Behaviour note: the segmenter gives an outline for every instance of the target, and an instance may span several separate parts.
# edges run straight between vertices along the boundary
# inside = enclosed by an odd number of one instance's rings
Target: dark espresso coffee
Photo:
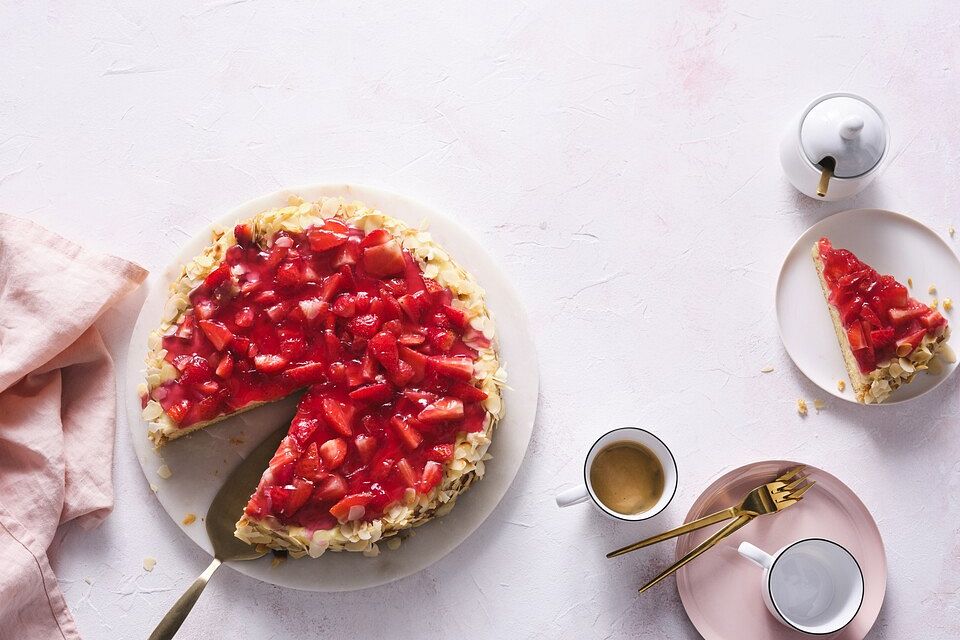
[[[594,459],[590,469],[590,482],[597,499],[610,509],[624,515],[634,515],[647,511],[656,505],[663,493],[665,484],[664,469],[655,453],[644,445],[631,441],[619,441],[611,444],[599,452]]]

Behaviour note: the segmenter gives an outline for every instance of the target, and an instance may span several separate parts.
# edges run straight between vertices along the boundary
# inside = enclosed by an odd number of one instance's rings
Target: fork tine
[[[806,476],[801,475],[791,482],[786,484],[781,490],[790,492],[796,489],[796,487],[807,480]]]
[[[800,473],[806,468],[804,464],[800,466],[796,467],[789,470],[777,478],[776,479],[777,481],[786,482],[790,480]]]
[[[814,481],[809,481],[808,483],[792,491],[789,496],[792,499],[798,499],[807,491],[817,483]]]

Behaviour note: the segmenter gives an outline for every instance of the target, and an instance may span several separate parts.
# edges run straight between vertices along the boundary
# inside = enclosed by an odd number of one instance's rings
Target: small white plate
[[[935,232],[916,220],[902,214],[880,209],[857,209],[837,213],[813,225],[796,241],[782,265],[776,289],[776,310],[780,335],[787,352],[801,371],[825,391],[840,398],[856,403],[811,256],[812,245],[821,237],[827,236],[835,247],[849,249],[865,262],[884,274],[890,274],[905,285],[910,277],[913,283],[910,295],[927,304],[935,296],[960,298],[960,262],[949,245]],[[957,364],[946,364],[940,375],[919,374],[911,384],[900,388],[883,404],[888,405],[916,398],[939,385],[953,373]],[[846,391],[840,392],[837,387],[837,380],[847,381]],[[937,294],[928,294],[928,286],[936,284]],[[954,318],[947,311],[945,315],[952,324]]]
[[[231,563],[231,567],[249,576],[281,586],[320,592],[348,591],[381,585],[410,575],[439,560],[461,543],[491,514],[509,488],[523,460],[532,433],[537,405],[539,378],[534,345],[520,298],[508,279],[475,239],[453,220],[412,199],[375,188],[342,184],[287,189],[246,202],[215,222],[224,228],[266,209],[286,205],[288,196],[295,194],[312,201],[322,196],[341,196],[350,201],[358,200],[415,226],[426,219],[434,236],[464,268],[472,272],[487,292],[486,300],[495,320],[502,363],[508,374],[508,388],[504,389],[505,416],[496,429],[484,478],[462,496],[451,513],[421,526],[395,551],[381,544],[381,555],[369,559],[357,553],[328,553],[317,559],[292,559],[272,568],[270,555],[254,561]],[[201,519],[229,471],[270,432],[293,417],[295,400],[289,398],[234,417],[166,445],[159,454],[147,439],[147,427],[140,417],[140,403],[135,390],[142,380],[148,334],[158,325],[170,281],[179,273],[182,264],[197,255],[210,241],[210,226],[186,243],[165,271],[150,275],[148,294],[132,335],[125,378],[125,404],[136,453],[149,483],[157,487],[156,496],[173,521],[200,547],[213,554]],[[157,469],[165,462],[174,474],[166,481],[157,476]],[[187,527],[180,522],[188,512],[198,515],[198,522]]]

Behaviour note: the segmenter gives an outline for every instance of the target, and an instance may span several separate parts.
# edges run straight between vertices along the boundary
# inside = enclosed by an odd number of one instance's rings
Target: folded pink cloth
[[[115,257],[94,254],[28,221],[0,214],[0,639],[80,638],[45,554],[59,525],[75,519],[84,528],[98,525],[114,505],[111,478],[115,428],[116,400],[113,364],[94,322],[105,309],[137,287],[147,277],[144,269]]]

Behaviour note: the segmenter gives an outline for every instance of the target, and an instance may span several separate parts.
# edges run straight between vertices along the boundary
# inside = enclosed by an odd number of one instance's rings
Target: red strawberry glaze
[[[828,238],[821,238],[818,243],[819,254],[824,264],[824,277],[829,289],[829,302],[837,309],[861,372],[867,373],[875,369],[878,363],[911,352],[927,334],[940,335],[946,329],[947,321],[939,312],[909,296],[907,288],[889,275],[881,275],[874,269],[861,261],[849,250],[833,248]]]
[[[190,296],[191,308],[172,334],[163,339],[168,359],[181,375],[152,393],[181,429],[242,408],[252,403],[276,400],[308,385],[290,429],[245,511],[253,517],[276,516],[282,523],[327,529],[338,520],[376,519],[410,487],[420,493],[429,491],[442,478],[442,464],[451,460],[457,433],[483,430],[485,394],[465,381],[478,352],[466,344],[489,346],[450,305],[454,294],[431,280],[425,280],[416,261],[387,232],[365,233],[332,219],[303,233],[278,232],[268,250],[256,246],[244,225],[235,230],[239,242],[228,250],[222,263]]]

